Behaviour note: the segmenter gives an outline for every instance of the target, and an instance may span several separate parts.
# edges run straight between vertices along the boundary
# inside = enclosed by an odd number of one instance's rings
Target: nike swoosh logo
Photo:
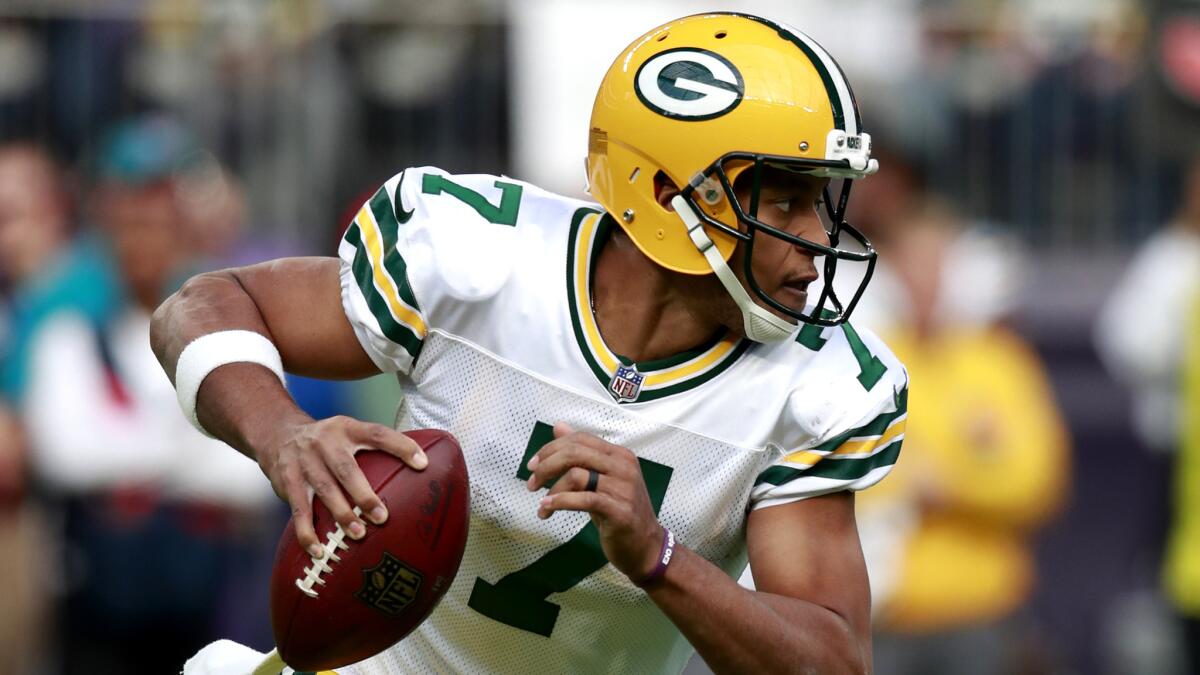
[[[406,176],[406,172],[402,172],[395,191],[394,208],[399,224],[404,224],[408,222],[416,211],[412,209],[404,209],[402,199],[402,190],[404,179]]]

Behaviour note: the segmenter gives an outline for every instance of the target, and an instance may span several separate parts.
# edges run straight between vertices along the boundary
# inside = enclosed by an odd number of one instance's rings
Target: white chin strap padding
[[[672,198],[672,206],[683,221],[696,248],[706,259],[710,267],[739,308],[743,316],[745,336],[755,342],[766,343],[777,342],[787,339],[796,330],[796,325],[773,314],[753,301],[726,262],[720,252],[705,231],[699,218],[682,194]]]

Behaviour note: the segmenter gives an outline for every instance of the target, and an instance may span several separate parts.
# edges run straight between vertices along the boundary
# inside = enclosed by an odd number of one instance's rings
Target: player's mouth
[[[780,301],[785,304],[797,309],[802,309],[805,305],[807,301],[809,284],[817,278],[815,276],[811,277],[806,276],[785,281],[780,288]]]

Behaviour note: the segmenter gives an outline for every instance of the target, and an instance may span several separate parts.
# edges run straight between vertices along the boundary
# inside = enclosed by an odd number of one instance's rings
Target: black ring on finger
[[[584,490],[590,492],[596,492],[600,475],[599,472],[593,469],[589,469],[588,480]]]

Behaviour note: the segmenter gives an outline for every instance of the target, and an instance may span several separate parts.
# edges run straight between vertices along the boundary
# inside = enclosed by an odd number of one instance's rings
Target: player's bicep
[[[334,379],[349,379],[370,376],[380,370],[363,349],[343,309],[339,262],[337,258],[319,257],[278,259],[229,271],[255,303],[280,353],[287,371],[301,375]]]
[[[762,593],[799,599],[822,607],[839,616],[859,640],[865,643],[870,634],[870,599],[868,577],[855,521],[853,493],[844,491],[772,507],[753,510],[749,517],[747,532],[748,553],[756,590]]]

